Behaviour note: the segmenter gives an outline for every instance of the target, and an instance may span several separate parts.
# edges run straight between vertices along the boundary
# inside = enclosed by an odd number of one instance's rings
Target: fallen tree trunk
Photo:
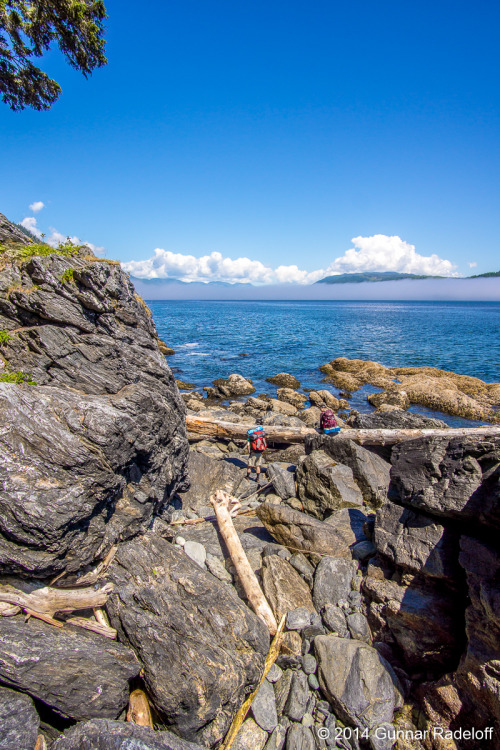
[[[340,435],[362,445],[374,445],[385,446],[429,436],[453,438],[460,437],[476,436],[480,438],[500,437],[500,427],[492,426],[484,426],[473,428],[440,428],[418,429],[358,429],[342,428]],[[187,427],[190,432],[207,436],[230,439],[246,439],[248,425],[219,421],[188,415],[186,419]],[[318,431],[308,427],[301,428],[266,425],[264,427],[268,443],[303,443],[308,435],[317,435]]]
[[[256,576],[249,562],[232,521],[232,515],[235,515],[240,505],[238,500],[222,490],[217,490],[215,494],[211,496],[210,500],[214,508],[220,533],[223,538],[237,573],[251,606],[256,614],[267,626],[271,635],[275,635],[278,627],[273,613],[261,589]]]
[[[113,588],[113,583],[108,583],[98,590],[93,588],[79,589],[58,589],[47,587],[36,589],[28,594],[11,586],[0,586],[0,602],[16,605],[31,615],[42,619],[49,618],[52,624],[63,625],[52,620],[56,612],[67,612],[100,607],[105,604]]]

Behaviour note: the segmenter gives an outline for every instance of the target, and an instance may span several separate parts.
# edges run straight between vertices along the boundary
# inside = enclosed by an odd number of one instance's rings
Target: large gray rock
[[[424,574],[439,579],[446,580],[455,586],[458,573],[458,536],[454,530],[445,527],[429,516],[387,501],[377,512],[374,533],[374,541],[378,552],[398,567],[411,572]]]
[[[351,583],[357,564],[345,559],[327,557],[323,557],[317,567],[314,582],[313,599],[317,610],[320,611],[327,605],[338,605],[339,601],[343,600],[347,600],[351,591]]]
[[[184,510],[188,508],[197,512],[203,507],[210,506],[210,497],[215,490],[223,489],[231,495],[235,495],[244,475],[233,463],[223,460],[217,460],[199,452],[190,451],[187,468],[190,487],[187,491],[179,493]]]
[[[268,735],[253,719],[247,718],[243,723],[232,746],[232,750],[262,750],[266,742]]]
[[[335,713],[343,722],[361,729],[372,729],[383,723],[392,721],[394,710],[402,705],[397,679],[391,667],[374,648],[358,641],[341,639],[333,635],[315,637],[314,646],[318,664],[318,676],[321,688],[334,708]]]
[[[157,731],[129,722],[94,719],[77,725],[67,730],[55,740],[50,750],[206,750],[199,745],[188,742],[167,731]]]
[[[32,617],[27,624],[22,615],[2,619],[0,645],[0,681],[31,695],[65,716],[79,720],[95,717],[116,718],[127,704],[130,691],[129,681],[138,675],[141,666],[130,648],[84,629],[67,625],[61,630]]]
[[[306,514],[284,505],[273,505],[269,503],[263,503],[256,511],[258,516],[269,532],[279,543],[289,547],[294,551],[313,552],[334,557],[352,558],[350,548],[360,541],[367,541],[362,527],[368,516],[356,509],[345,509],[335,512],[324,522],[317,520]]]
[[[486,720],[489,725],[493,717],[500,725],[500,675],[498,667],[500,660],[500,555],[497,547],[464,535],[461,540],[460,564],[466,572],[470,604],[466,611],[467,647],[457,673],[457,682],[474,706],[474,711],[481,720]]]
[[[329,455],[333,460],[350,468],[356,481],[360,488],[365,502],[374,507],[378,507],[386,501],[390,479],[389,475],[390,465],[379,456],[354,442],[341,436],[316,435],[306,439],[306,453],[320,450]]]
[[[297,571],[285,560],[276,554],[264,557],[262,574],[264,593],[272,608],[278,622],[281,620],[282,616],[288,612],[301,608],[311,612],[315,611],[309,588]]]
[[[3,488],[0,504],[0,572],[13,572],[29,577],[50,577],[65,570],[71,573],[105,554],[114,542],[147,528],[154,513],[183,485],[188,448],[185,426],[185,410],[171,372],[161,352],[151,314],[117,263],[56,255],[33,257],[19,265],[7,265],[0,273],[0,329],[9,330],[8,341],[2,344],[2,356],[9,371],[27,373],[36,386],[0,383],[0,482]]]
[[[424,584],[414,578],[409,585],[400,585],[395,581],[367,576],[363,582],[363,591],[370,602],[368,619],[376,640],[383,638],[386,626],[397,644],[410,671],[420,672],[424,668],[430,673],[438,673],[456,666],[463,647],[464,633],[464,603],[463,594],[444,585],[432,584],[431,580]]]
[[[258,683],[269,644],[269,634],[265,626],[240,600],[232,587],[222,584],[164,539],[150,534],[121,545],[108,571],[109,577],[116,583],[116,591],[108,602],[107,607],[113,626],[117,628],[121,640],[131,645],[137,653],[143,666],[143,677],[154,706],[164,720],[185,738],[212,744],[223,736],[234,713],[243,701],[246,694]]]
[[[45,577],[64,571],[73,572],[104,554],[115,541],[137,533],[148,525],[155,510],[174,493],[182,475],[187,444],[175,403],[134,384],[115,395],[91,396],[55,387],[18,386],[0,382],[0,479],[3,489],[0,499],[0,571],[17,573],[26,576]]]
[[[358,429],[409,429],[432,428],[448,428],[447,424],[440,419],[426,417],[422,415],[400,409],[392,411],[375,412],[368,414],[360,413],[349,417],[348,422],[349,426]]]
[[[293,674],[290,689],[284,709],[284,713],[291,719],[295,721],[301,721],[306,709],[308,701],[310,696],[307,676],[303,671],[298,671]]]
[[[40,720],[34,705],[30,697],[9,689],[0,687],[0,750],[33,750],[37,739]]]
[[[446,517],[482,523],[500,530],[500,438],[480,439],[472,436],[465,438],[450,438],[429,437],[402,443],[393,449],[390,496],[396,502],[439,517]]]
[[[285,500],[296,496],[295,484],[294,467],[280,462],[270,462],[267,467],[267,479],[272,482],[275,492],[281,499]]]
[[[363,498],[360,490],[353,478],[353,473],[349,467],[332,460],[323,450],[316,450],[300,461],[297,470],[297,479],[298,495],[302,502],[305,510],[316,517],[322,520],[332,511],[348,507],[360,507],[363,503]]]

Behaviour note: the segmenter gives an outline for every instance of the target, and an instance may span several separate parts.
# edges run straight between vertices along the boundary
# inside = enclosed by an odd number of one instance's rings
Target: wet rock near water
[[[291,375],[287,373],[278,373],[277,375],[266,378],[266,381],[270,383],[278,386],[283,388],[296,389],[300,388],[300,383],[295,376]]]

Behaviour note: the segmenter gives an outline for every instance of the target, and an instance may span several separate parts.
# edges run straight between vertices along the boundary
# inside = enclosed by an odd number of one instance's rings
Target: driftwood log
[[[108,583],[97,591],[93,588],[75,589],[59,589],[47,587],[36,589],[28,594],[11,586],[0,586],[0,603],[5,603],[19,607],[29,615],[45,621],[57,627],[63,627],[63,623],[54,619],[55,612],[64,613],[87,609],[96,609],[104,605],[113,589],[113,583]],[[14,610],[9,614],[15,614]],[[5,611],[1,613],[5,616]]]
[[[231,516],[235,515],[240,506],[238,500],[222,490],[218,490],[210,499],[214,509],[220,533],[223,538],[241,583],[248,598],[250,604],[256,614],[267,626],[271,635],[275,635],[277,631],[277,623],[273,613],[261,589],[256,576],[251,567],[235,528]]]
[[[473,428],[440,428],[418,429],[360,429],[342,428],[340,435],[362,445],[375,445],[384,446],[428,436],[449,438],[475,436],[481,438],[500,436],[500,427],[492,426],[485,426]],[[187,415],[186,420],[187,428],[191,433],[214,437],[230,439],[246,439],[248,424],[233,423],[204,418],[193,415]],[[317,435],[318,431],[307,427],[302,428],[265,425],[265,431],[268,443],[303,443],[308,435]]]

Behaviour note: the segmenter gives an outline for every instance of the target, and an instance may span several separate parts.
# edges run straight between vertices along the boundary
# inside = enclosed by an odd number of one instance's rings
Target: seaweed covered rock
[[[122,544],[109,569],[109,576],[117,586],[107,605],[112,624],[118,631],[120,640],[131,645],[142,663],[145,685],[156,709],[165,722],[184,737],[212,744],[223,736],[233,715],[248,693],[258,684],[269,644],[269,634],[266,627],[240,600],[232,587],[220,583],[167,541],[151,534]]]

